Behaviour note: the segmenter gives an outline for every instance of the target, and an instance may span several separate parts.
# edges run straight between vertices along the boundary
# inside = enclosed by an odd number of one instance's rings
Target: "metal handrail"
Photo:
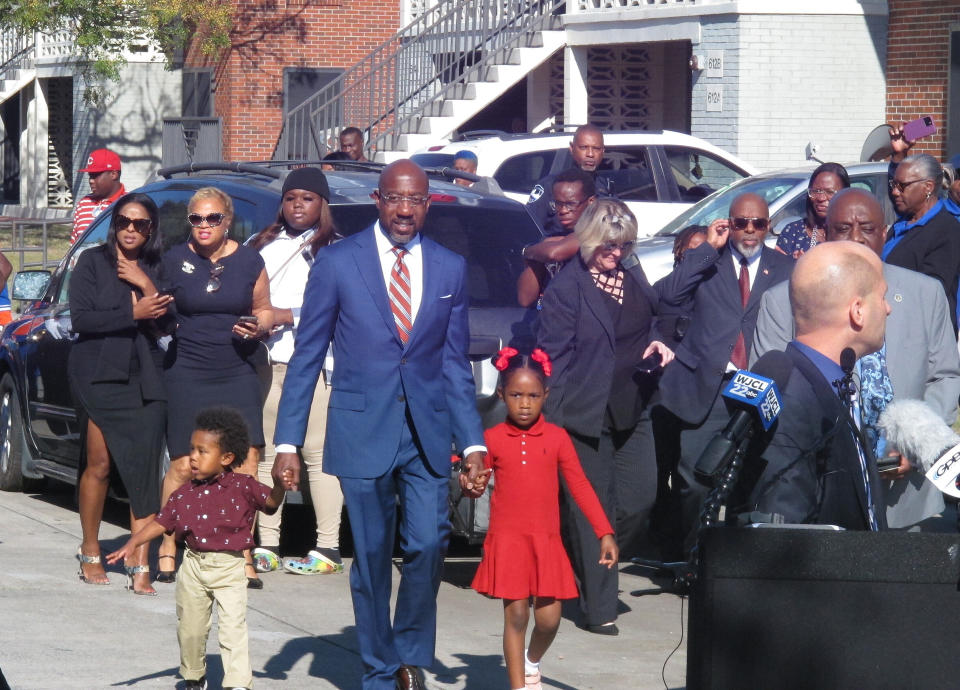
[[[546,26],[551,16],[564,6],[566,0],[443,0],[375,49],[357,64],[287,114],[274,157],[299,160],[322,157],[331,147],[331,140],[344,126],[353,125],[364,131],[369,147],[376,149],[412,127],[414,122],[430,104],[461,91],[503,52],[516,46],[521,39]]]

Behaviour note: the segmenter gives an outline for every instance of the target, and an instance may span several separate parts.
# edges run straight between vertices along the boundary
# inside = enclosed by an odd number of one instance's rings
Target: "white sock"
[[[527,655],[528,650],[526,648],[524,653],[525,671],[525,675],[532,675],[539,672],[540,665],[539,661],[535,663],[530,661]]]

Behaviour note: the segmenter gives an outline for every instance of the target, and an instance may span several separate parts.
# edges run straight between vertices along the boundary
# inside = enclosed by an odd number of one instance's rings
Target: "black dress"
[[[184,243],[171,248],[163,258],[164,287],[173,289],[178,325],[175,339],[164,360],[164,377],[169,397],[167,439],[170,455],[174,458],[189,454],[191,436],[197,414],[206,407],[227,406],[237,409],[245,419],[252,446],[263,446],[262,411],[263,395],[256,371],[258,358],[264,356],[263,345],[257,340],[244,340],[231,333],[238,316],[252,314],[253,289],[264,267],[263,260],[257,251],[242,245],[233,253],[219,259],[223,269],[219,276],[219,288],[213,291],[206,289],[211,280],[212,262],[196,254]]]
[[[115,264],[102,245],[81,252],[68,287],[72,327],[78,337],[70,352],[68,364],[68,378],[77,409],[82,433],[80,472],[86,467],[85,439],[87,419],[91,419],[103,433],[111,459],[127,492],[134,517],[141,518],[156,513],[160,506],[161,463],[166,419],[166,402],[160,367],[162,355],[152,334],[133,318],[132,287],[118,278]]]

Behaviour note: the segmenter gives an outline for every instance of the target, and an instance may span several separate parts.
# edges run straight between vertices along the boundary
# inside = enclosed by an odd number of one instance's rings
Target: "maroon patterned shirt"
[[[256,511],[265,508],[272,489],[250,476],[231,471],[227,471],[210,479],[202,481],[192,480],[184,484],[172,494],[155,519],[167,531],[174,530],[177,540],[185,542],[187,547],[197,551],[238,551],[255,546],[251,531]]]

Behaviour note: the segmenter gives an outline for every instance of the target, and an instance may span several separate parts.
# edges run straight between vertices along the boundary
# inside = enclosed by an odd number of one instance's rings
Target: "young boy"
[[[275,483],[272,490],[248,475],[233,472],[232,468],[240,465],[247,455],[249,438],[243,418],[230,408],[210,408],[202,411],[197,417],[191,440],[190,463],[193,479],[176,490],[154,520],[133,535],[124,547],[108,555],[107,562],[112,564],[131,555],[138,546],[171,531],[186,544],[177,579],[176,596],[180,653],[180,675],[187,681],[186,689],[206,689],[205,668],[206,643],[211,621],[212,601],[216,600],[218,607],[220,651],[225,672],[223,684],[225,688],[251,688],[252,670],[248,652],[248,635],[246,622],[247,586],[242,550],[254,546],[251,530],[257,509],[269,514],[278,510],[284,495],[283,484]]]

